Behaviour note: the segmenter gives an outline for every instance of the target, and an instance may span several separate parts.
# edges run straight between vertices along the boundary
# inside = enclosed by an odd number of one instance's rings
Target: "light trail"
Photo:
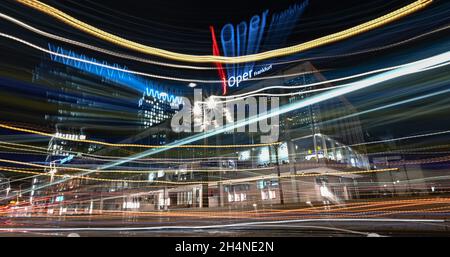
[[[350,145],[348,146],[355,146],[372,144],[383,143],[397,141],[401,140],[412,139],[422,137],[432,136],[446,134],[450,133],[450,130],[445,130],[447,131],[442,131],[429,133],[417,135],[408,136],[390,139],[375,141],[367,142],[363,143],[359,143]],[[341,147],[336,147],[336,149],[339,148]],[[333,149],[335,148],[330,148]]]
[[[167,144],[165,148],[153,149],[131,156],[125,160],[116,161],[105,165],[100,166],[97,170],[102,170],[117,166],[127,162],[130,160],[135,160],[171,149],[181,145],[187,144],[215,135],[228,131],[233,130],[239,127],[263,120],[288,112],[295,110],[333,98],[342,95],[359,90],[388,81],[393,79],[420,72],[423,69],[446,63],[450,60],[450,53],[448,50],[447,52],[411,63],[407,66],[386,72],[348,84],[347,87],[331,90],[321,94],[313,96],[302,101],[290,104],[288,104],[277,109],[245,120],[238,123],[233,123],[211,131],[192,136],[180,141]],[[33,190],[37,190],[61,183],[68,180],[67,178],[38,186]],[[96,171],[81,173],[79,176],[84,176],[92,173]],[[27,189],[25,193],[31,191],[31,189]]]
[[[12,183],[19,181],[30,179],[36,177],[36,175],[32,175],[34,176],[25,177],[16,179],[12,179],[12,180],[6,182],[0,183],[0,185]],[[6,190],[1,190],[4,191]]]
[[[248,218],[252,216],[255,217],[265,218],[265,216],[275,214],[275,218],[282,218],[281,214],[287,214],[304,215],[308,214],[329,215],[346,211],[348,215],[356,215],[370,210],[371,212],[383,210],[386,214],[390,212],[387,210],[403,207],[437,204],[448,204],[442,208],[450,208],[448,205],[450,198],[426,198],[424,199],[391,200],[385,201],[380,201],[350,202],[333,204],[333,205],[320,205],[312,207],[305,207],[293,209],[267,209],[263,208],[259,210],[245,210],[235,211],[229,210],[225,213],[221,211],[208,210],[208,212],[185,209],[171,210],[171,212],[151,211],[125,211],[103,210],[103,212],[133,215],[146,216],[160,216],[162,215],[172,217],[194,217],[231,218]],[[94,201],[109,200],[114,199],[123,198],[125,194],[118,194],[117,196],[96,198],[90,198],[85,200],[77,201],[75,202],[80,203]],[[146,192],[141,193],[134,193],[126,194],[127,197],[134,197],[149,194]],[[324,209],[325,206],[329,208]],[[434,210],[439,208],[433,208]]]
[[[305,94],[329,90],[344,87],[348,85],[343,85],[331,86],[324,88],[315,89],[304,91],[293,92],[287,93],[255,93],[258,92],[265,91],[271,89],[288,89],[305,88],[339,81],[346,80],[381,72],[383,71],[387,71],[407,66],[407,64],[400,65],[367,72],[346,77],[331,80],[327,80],[319,82],[314,83],[295,86],[272,86],[266,87],[245,93],[239,95],[221,96],[212,95],[211,98],[230,98],[230,100],[220,101],[215,101],[215,105],[242,100],[248,97],[255,97],[259,96],[268,97],[273,97],[292,96]],[[449,64],[448,62],[434,66],[422,69],[419,71],[425,71],[445,66]],[[435,94],[425,96],[416,98],[410,101],[406,100],[399,103],[402,104],[432,96],[437,95]],[[208,105],[208,101],[202,101],[198,104]],[[398,104],[391,104],[386,107],[387,108],[398,105]],[[447,93],[449,90],[443,90],[442,93]],[[379,109],[385,109],[383,107],[379,107]],[[360,115],[358,114],[353,114],[353,116]],[[342,118],[337,118],[338,121]]]
[[[376,208],[380,206],[398,206],[413,203],[431,204],[440,203],[446,203],[450,202],[450,198],[426,198],[422,199],[391,200],[376,201],[376,202],[371,201],[357,202],[340,203],[330,206],[330,209],[323,209],[327,205],[322,205],[311,207],[306,207],[291,209],[264,209],[256,211],[254,210],[244,210],[236,211],[228,210],[226,214],[233,216],[245,215],[254,214],[263,215],[276,213],[274,214],[291,213],[291,212],[298,213],[310,213],[333,212],[347,210],[361,209],[365,210],[372,207]],[[174,210],[170,213],[163,213],[166,215],[182,216],[183,215],[199,215],[205,212],[202,211],[188,210]],[[128,213],[161,215],[161,211],[125,211]],[[208,211],[208,215],[220,215],[224,213],[221,211],[215,211]],[[112,211],[114,212],[118,212],[122,213],[122,211]],[[116,197],[122,197],[121,195]]]
[[[41,30],[26,23],[5,14],[0,12],[0,18],[10,21],[26,29],[48,38],[85,48],[91,50],[117,57],[151,64],[169,67],[178,68],[190,69],[203,70],[212,70],[216,68],[210,67],[206,67],[183,65],[173,64],[155,61],[124,54],[119,53],[77,41],[63,37],[50,33]]]
[[[86,200],[79,198],[74,201],[66,201],[63,203],[69,205],[72,203],[86,203],[92,201],[108,200],[126,197],[136,197],[151,194],[153,193],[145,190],[147,188],[157,188],[161,191],[161,187],[155,186],[140,186],[139,189],[142,192],[124,192],[116,191],[113,193],[102,194],[98,193],[96,198],[92,194],[92,192],[79,192],[77,194],[86,195]],[[199,216],[195,214],[203,212],[191,211],[191,208],[186,210],[178,210],[182,213],[176,213],[176,209],[170,213],[162,213],[159,211],[150,212],[146,211],[145,212],[139,211],[126,211],[125,214],[135,214],[142,215],[142,214],[174,216]],[[353,207],[347,208],[355,204],[349,203],[344,203],[342,204],[332,205],[330,211],[340,211],[354,209]],[[394,203],[392,200],[387,203],[381,203],[377,201],[375,205],[369,202],[370,207],[385,205]],[[317,207],[306,208],[311,210],[316,209],[315,213],[321,213],[327,211],[321,211],[321,206],[315,206]],[[448,200],[438,198],[437,200],[433,200],[432,204],[443,202],[448,204]],[[274,211],[282,213],[290,213],[292,210],[271,210],[270,213],[274,212]],[[409,203],[419,203],[415,200],[403,200],[395,202]],[[303,213],[307,210],[301,207],[300,209],[294,210],[298,214],[300,210]],[[51,195],[47,195],[46,198],[51,198],[59,194],[53,194]],[[208,215],[215,215],[214,211],[208,211]],[[264,210],[258,211],[258,215],[262,215]],[[239,214],[231,214],[229,211],[227,215],[235,216]],[[70,193],[65,192],[65,196],[70,197]],[[365,202],[358,202],[358,204],[365,204]],[[366,211],[369,206],[368,206],[364,206]],[[224,214],[220,212],[216,215],[221,215]],[[403,194],[408,195],[405,193],[400,193],[399,196]],[[402,206],[412,206],[411,204]],[[253,211],[243,211],[246,213]],[[362,191],[361,196],[365,195]],[[390,208],[388,207],[383,209],[386,210]],[[441,191],[445,193],[450,191]],[[432,202],[426,201],[427,204]],[[251,194],[247,196],[251,198]],[[315,196],[311,193],[311,197]],[[284,199],[289,200],[289,197]],[[362,208],[362,206],[355,208]],[[425,188],[421,189],[425,191]],[[338,206],[344,206],[342,208]],[[335,209],[339,207],[339,210]],[[153,191],[154,193],[158,191]]]
[[[221,157],[212,156],[208,157],[186,158],[146,158],[138,159],[141,161],[135,161],[131,160],[128,162],[147,164],[146,160],[155,163],[172,163],[177,162],[182,163],[191,162],[189,163],[209,162],[209,161],[213,162],[217,160],[228,159],[239,159],[235,156],[231,156]],[[369,155],[374,155],[394,153],[409,154],[420,154],[424,155],[431,154],[445,154],[450,153],[450,151],[426,152],[412,152],[418,150],[427,150],[431,149],[449,147],[450,144],[445,144],[441,145],[436,145],[428,147],[412,148],[394,151],[390,151],[367,153]],[[5,148],[19,150],[26,152],[36,152],[46,156],[49,153],[48,148],[40,147],[24,144],[13,143],[2,141],[0,141],[0,148]],[[98,155],[81,152],[65,150],[64,152],[76,155],[75,157],[84,159],[108,162],[112,160],[125,159],[128,157],[123,157],[103,155]],[[290,156],[295,156],[299,154],[305,154],[309,152],[305,151],[287,155]],[[433,136],[428,134],[414,135],[415,138],[430,136]],[[2,144],[12,145],[22,147],[20,148],[3,146]],[[440,132],[433,132],[437,135],[448,133],[446,131],[442,131]],[[370,142],[365,142],[365,144],[380,143],[380,141],[372,141]],[[397,138],[396,140],[410,139],[407,137]],[[26,154],[28,153],[16,152],[10,152],[17,154]],[[28,147],[33,148],[31,149],[23,149]],[[253,158],[258,156],[249,156]],[[40,151],[32,149],[39,149]],[[434,93],[430,94],[431,97]],[[439,95],[439,92],[435,93]]]
[[[355,222],[359,223],[364,222],[395,222],[416,223],[420,222],[441,223],[446,221],[442,219],[417,219],[373,218],[344,218],[340,219],[328,218],[320,218],[318,219],[303,219],[289,220],[271,221],[251,222],[247,222],[228,224],[223,224],[199,226],[161,226],[139,227],[86,227],[60,228],[47,228],[49,227],[37,228],[32,227],[26,228],[4,228],[0,227],[0,231],[134,231],[157,230],[177,229],[181,230],[192,229],[190,230],[199,229],[214,229],[234,227],[238,227],[253,226],[271,224],[296,223],[319,222]]]
[[[223,80],[203,80],[187,78],[182,78],[165,76],[130,70],[108,65],[90,61],[71,56],[66,55],[59,53],[40,47],[22,39],[4,33],[0,33],[0,37],[1,36],[11,39],[29,46],[43,52],[57,56],[81,62],[99,66],[105,68],[142,76],[154,78],[162,79],[185,82],[210,83],[223,83]],[[310,72],[303,72],[279,75],[266,76],[262,77],[255,77],[247,79],[249,81],[257,81],[261,80],[281,78],[305,75],[317,72],[323,72],[323,69],[318,71]],[[330,83],[354,78],[388,70],[390,69],[388,68],[384,69],[380,69],[375,71],[371,71],[364,73],[358,74],[344,78],[329,80]],[[289,89],[306,87],[309,85],[303,85],[301,86],[294,86],[290,87],[286,86],[273,86],[238,95],[237,96],[241,96],[276,88],[285,88]],[[212,96],[218,98],[230,98],[235,96]],[[449,28],[450,26],[448,26],[437,30],[432,32],[440,31]],[[312,83],[315,85],[319,85],[324,84],[327,82],[325,81],[317,83]],[[1,13],[0,12],[0,17],[6,16],[6,17],[14,19],[10,17]],[[265,96],[275,96],[275,94],[270,94],[272,95],[265,94]],[[290,95],[288,94],[278,94],[277,96]],[[393,69],[396,67],[390,67]]]
[[[442,151],[420,152],[412,152],[415,150],[424,149],[422,148],[411,148],[400,151],[389,151],[379,152],[367,153],[367,155],[394,154],[420,155],[439,154],[446,154],[450,153],[450,151]],[[50,151],[36,151],[28,149],[22,149],[13,147],[9,147],[1,145],[0,144],[0,148],[5,148],[17,150],[21,151],[0,151],[0,153],[13,154],[27,155],[31,154],[35,155],[48,156]],[[76,156],[73,158],[78,158],[103,162],[108,162],[112,159],[121,159],[121,157],[116,157],[108,159],[106,158],[111,156],[92,157],[81,155],[80,156]],[[150,158],[151,163],[185,164],[187,162],[181,158],[176,160],[171,160],[170,158],[164,159],[164,157],[162,161],[154,160]],[[209,158],[192,158],[195,160],[190,160],[189,163],[207,163],[211,162],[215,163],[215,160],[209,160]],[[130,161],[130,163],[148,164],[144,159],[140,159],[140,161]],[[288,156],[295,156],[307,153],[307,150],[306,151],[288,154]],[[222,157],[219,159],[238,159],[238,157],[233,157]],[[431,147],[429,148],[443,147],[447,147],[450,145],[441,145],[437,146]],[[258,157],[253,155],[251,157]],[[105,157],[101,159],[100,157]],[[67,151],[68,153],[71,151]],[[320,163],[317,165],[321,165]],[[82,154],[81,152],[78,153]]]
[[[256,97],[260,96],[267,97],[272,97],[291,96],[305,94],[317,92],[326,91],[333,89],[345,87],[348,85],[339,85],[337,86],[331,86],[326,88],[322,88],[309,90],[290,93],[274,93],[268,94],[270,93],[251,94],[246,96],[234,98],[229,99],[231,100],[220,101],[216,101],[214,102],[216,105],[221,104],[243,100],[248,97]],[[198,104],[206,105],[207,106],[208,105],[208,101],[199,101]],[[268,90],[265,88],[263,88],[258,90],[263,91]],[[302,87],[310,87],[307,85],[302,85]],[[211,99],[215,97],[217,97],[213,95]]]
[[[262,220],[262,222],[271,221],[288,221],[300,219],[328,219],[332,217],[335,219],[361,218],[366,219],[370,217],[385,216],[396,214],[422,215],[431,214],[440,214],[445,215],[449,213],[450,208],[446,206],[444,207],[422,209],[395,211],[376,211],[365,214],[360,214],[357,212],[327,212],[325,208],[322,213],[298,213],[288,214],[291,216],[279,216],[271,217],[264,214],[246,213],[246,216],[240,215],[229,215],[229,212],[220,214],[209,214],[204,212],[204,215],[192,214],[186,214],[176,215],[173,213],[165,213],[161,212],[153,214],[145,213],[140,213],[129,211],[122,211],[94,210],[91,212],[93,213],[80,211],[75,214],[67,213],[60,215],[42,215],[39,207],[34,208],[31,212],[33,216],[39,218],[64,217],[64,219],[86,218],[86,214],[89,214],[89,219],[98,220],[103,220],[106,218],[121,218],[125,215],[128,215],[134,218],[142,218],[160,216],[182,218],[218,219],[233,219]],[[56,205],[47,205],[48,208],[56,207]],[[37,212],[37,216],[33,214]]]
[[[236,211],[228,210],[227,212],[211,210],[206,212],[189,209],[185,209],[171,210],[171,212],[153,211],[134,211],[112,210],[99,210],[102,212],[121,215],[125,214],[138,216],[142,217],[151,216],[182,217],[213,218],[254,218],[275,219],[292,218],[292,215],[322,215],[329,216],[343,213],[345,211],[347,215],[356,216],[362,213],[372,213],[376,211],[388,214],[398,212],[396,211],[387,211],[397,208],[403,208],[413,206],[444,204],[449,204],[450,198],[420,198],[418,199],[396,200],[354,202],[350,202],[332,205],[322,205],[311,207],[305,207],[293,209],[274,209],[246,210]],[[431,208],[426,211],[424,209],[418,210],[407,210],[402,212],[432,212],[450,207],[447,205],[442,207]],[[113,197],[102,197],[103,200],[108,200],[125,197],[121,194]],[[80,203],[101,200],[96,198],[78,201],[75,202]],[[132,193],[125,196],[139,196],[144,195],[147,193]],[[105,214],[100,216],[90,216],[93,218],[104,218]],[[290,216],[280,216],[288,213]],[[64,216],[70,218],[75,216]],[[72,203],[66,201],[65,204]],[[45,207],[51,207],[49,204]],[[345,217],[344,214],[339,216]],[[272,215],[272,217],[267,216]]]
[[[274,228],[272,227],[281,228],[295,228],[310,229],[329,230],[334,231],[343,232],[351,234],[362,235],[369,237],[370,236],[379,237],[383,237],[379,235],[374,233],[356,231],[354,230],[339,228],[335,227],[317,226],[313,226],[305,225],[307,226],[301,225],[296,225],[288,224],[290,225],[278,224],[269,224],[267,225],[263,224],[259,224],[257,225],[249,225],[252,226],[261,227],[265,227]]]
[[[60,215],[66,218],[86,218],[86,213],[90,219],[100,219],[104,220],[106,218],[121,218],[125,215],[128,215],[134,218],[151,217],[160,216],[182,218],[218,219],[241,219],[254,220],[273,221],[287,221],[301,219],[303,220],[308,219],[328,219],[332,217],[336,219],[361,218],[366,218],[380,216],[387,216],[397,214],[417,215],[422,216],[428,214],[439,214],[444,215],[448,214],[450,209],[447,205],[442,207],[422,209],[394,211],[378,211],[370,212],[367,214],[360,214],[357,212],[327,212],[324,209],[324,213],[296,213],[288,214],[291,216],[266,216],[269,214],[247,213],[245,216],[241,214],[229,215],[229,213],[215,214],[210,215],[207,213],[199,214],[186,214],[176,215],[172,213],[165,213],[161,212],[153,214],[145,213],[138,213],[130,211],[122,211],[94,210],[90,213],[88,213],[81,211],[76,214],[85,214],[84,216],[69,214],[68,213]],[[33,217],[47,218],[52,217],[52,215],[40,215],[39,208],[34,208],[32,213],[38,213],[39,216],[33,215]],[[48,207],[56,206],[54,204]]]
[[[216,67],[206,67],[183,65],[173,64],[145,59],[130,55],[119,53],[77,41],[66,38],[40,30],[30,25],[5,14],[0,12],[0,18],[10,21],[26,29],[48,38],[85,48],[91,50],[117,57],[130,60],[151,64],[162,66],[177,68],[200,70],[216,70]],[[382,46],[344,54],[311,57],[309,58],[302,58],[294,60],[278,62],[271,62],[270,64],[275,66],[280,65],[314,60],[336,58],[352,56],[386,49],[401,45],[418,39],[450,28],[450,25],[448,25],[413,37],[402,41]],[[255,67],[261,67],[266,65],[260,64],[261,65],[255,64]],[[222,69],[227,70],[226,66]],[[211,82],[215,84],[219,82]],[[248,80],[254,79],[252,78]]]
[[[130,192],[122,191],[117,191],[101,194],[99,193],[92,195],[92,191],[79,191],[76,193],[87,196],[85,201],[81,197],[76,200],[64,201],[64,204],[77,203],[85,203],[93,201],[109,200],[127,197],[135,197],[147,195],[157,192],[158,191],[146,191],[147,188],[156,188],[161,190],[161,186],[152,185],[148,186],[140,186],[138,188],[130,189]],[[176,216],[183,215],[186,213],[197,213],[197,211],[191,211],[191,209],[179,210],[183,214],[175,214],[175,210],[170,213],[162,213],[159,211],[154,212],[142,211],[125,211],[129,214],[148,214]],[[377,201],[375,205],[371,202],[357,202],[356,204],[370,204],[371,207],[396,203],[410,203],[411,201],[417,203],[417,200],[403,200],[391,201],[387,202],[381,202]],[[356,209],[348,206],[354,206],[356,203],[347,202],[342,204],[336,203],[329,207],[330,211],[336,210],[337,207],[340,211],[344,210]],[[315,207],[295,209],[293,210],[297,212],[298,210],[304,213],[307,209],[311,211],[316,208],[317,212],[323,212],[320,205]],[[443,201],[449,202],[448,200],[439,198],[429,198],[430,200],[421,199],[420,201],[426,201],[429,203],[439,203]],[[348,188],[351,190],[361,190],[360,196],[368,195],[373,197],[373,193],[365,194],[362,190],[368,190],[367,186],[362,187],[364,188],[354,187]],[[286,213],[291,212],[292,209],[286,210],[275,210],[271,209],[270,212],[277,212]],[[302,192],[302,196],[310,195],[310,197],[314,197],[315,193]],[[60,195],[57,193],[52,194],[47,194],[45,198],[50,198]],[[410,193],[404,192],[397,192],[398,196],[406,196]],[[416,184],[415,188],[424,191],[428,188],[427,187],[419,188]],[[258,196],[258,192],[253,194],[248,194],[247,197]],[[383,189],[385,187],[375,187],[371,190]],[[103,187],[101,185],[90,186],[91,188]],[[64,192],[66,196],[70,197],[71,192]],[[290,198],[286,196],[285,200],[291,199],[295,201],[295,197]],[[449,191],[444,191],[441,189],[440,193],[448,193]],[[208,214],[214,214],[214,211],[208,211]],[[255,211],[239,211],[246,213]],[[141,190],[139,192],[133,191],[137,189]],[[257,214],[262,214],[261,209]],[[361,206],[355,208],[363,208]],[[407,189],[406,184],[404,189]],[[290,191],[294,193],[297,191]],[[96,199],[95,196],[99,196]],[[232,213],[229,210],[228,213]],[[218,213],[222,215],[222,212]],[[370,206],[365,206],[366,208]]]
[[[368,72],[347,77],[334,80],[326,81],[315,83],[308,85],[304,85],[293,87],[277,87],[277,86],[261,89],[259,91],[265,90],[273,88],[296,88],[306,87],[314,85],[318,85],[346,79],[356,78],[357,77],[380,72],[383,71],[390,70],[411,65],[409,64],[405,64],[401,65]],[[86,142],[93,143],[110,146],[129,147],[138,147],[151,148],[166,147],[159,145],[152,146],[148,145],[126,144],[114,144],[97,141],[89,140],[81,140]],[[36,131],[28,130],[28,132],[37,134],[42,135],[54,137],[54,135],[52,134]],[[195,145],[194,147],[203,147],[207,148],[214,147],[218,146],[205,146]],[[328,88],[322,89],[311,90],[311,92],[326,90],[330,89]],[[238,145],[230,145],[228,146],[219,146],[222,147],[241,147]],[[1,124],[0,126],[7,128],[6,125]],[[297,94],[299,93],[288,93],[288,95]],[[434,67],[428,67],[427,69],[435,68],[440,66]],[[69,140],[77,141],[77,139],[65,139]],[[251,94],[256,91],[254,91],[244,94]],[[17,129],[19,128],[8,127],[11,129]],[[447,65],[447,62],[439,65]],[[338,87],[343,87],[347,85],[343,85],[341,86],[335,86]],[[239,99],[234,99],[230,101],[238,100]],[[191,147],[189,146],[182,146],[185,147]],[[50,50],[42,49],[48,51]],[[304,91],[300,93],[305,93]],[[27,131],[22,130],[23,132]],[[59,138],[62,139],[66,138]],[[71,57],[69,58],[75,58]],[[119,68],[114,68],[117,69]],[[274,94],[269,94],[272,95]]]
[[[420,164],[437,162],[441,162],[448,161],[448,158],[443,158],[440,157],[436,158],[431,158],[423,160],[412,162],[401,162],[391,163],[393,166],[398,165]],[[104,171],[97,171],[95,172],[108,173],[143,173],[154,172],[155,170],[144,171],[122,170],[106,170]],[[7,162],[24,165],[40,167],[44,168],[48,168],[48,166],[41,165],[31,164],[24,162],[17,162],[10,160],[0,160],[1,161]],[[67,167],[58,167],[58,169],[65,170],[90,171],[94,169],[86,169]],[[210,169],[212,170],[188,170],[195,172],[207,172],[224,171],[222,170],[216,170]],[[32,172],[20,171],[20,173],[36,174],[36,176],[43,175],[47,175],[40,173],[36,172]],[[266,169],[264,168],[259,168],[257,169],[239,169],[239,171],[244,171],[259,170]],[[174,170],[162,169],[166,172],[177,172]],[[430,136],[430,134],[425,134],[423,135],[417,135],[413,137],[426,136]],[[441,132],[431,134],[431,135],[442,134]],[[400,138],[399,139],[409,139],[410,137]],[[321,165],[311,165],[314,166],[309,168],[312,168]],[[303,164],[300,168],[305,168]],[[295,166],[298,168],[300,165]],[[265,168],[267,169],[271,169],[273,168]],[[65,177],[62,174],[61,177]],[[141,181],[135,181],[138,182],[143,182]],[[334,166],[336,165],[331,165]],[[124,180],[127,181],[129,180]]]
[[[114,147],[123,147],[146,148],[164,148],[168,147],[173,148],[173,147],[165,145],[155,145],[135,144],[131,144],[109,143],[100,141],[84,139],[77,139],[59,136],[49,133],[28,129],[20,128],[0,123],[0,128],[16,131],[29,133],[49,137],[56,138],[62,140],[72,141],[77,142],[89,143],[107,146]],[[181,145],[176,147],[185,148],[236,148],[255,147],[262,146],[277,145],[281,142],[275,142],[273,143],[247,144],[237,145]]]
[[[314,104],[342,95],[393,79],[418,72],[425,68],[447,62],[450,58],[450,51],[442,54],[418,61],[411,63],[407,66],[394,70],[382,73],[378,75],[355,82],[349,84],[345,87],[328,91],[328,92],[313,96],[309,98],[299,102],[288,104],[277,109],[242,121],[238,123],[229,124],[220,128],[189,137],[184,140],[174,143],[167,144],[173,148],[180,144],[187,144],[193,142],[215,135],[238,128],[239,127],[263,120],[288,112]],[[136,155],[130,158],[136,159],[161,152],[161,149],[154,149]],[[110,164],[114,166],[122,164],[127,161],[122,161]],[[106,165],[101,169],[110,167],[110,165]],[[163,150],[167,150],[171,148],[166,148]]]
[[[179,61],[201,63],[238,63],[251,62],[298,53],[307,50],[342,40],[371,30],[387,24],[420,10],[432,3],[432,0],[419,0],[401,8],[382,16],[354,27],[335,33],[307,42],[292,46],[273,50],[250,55],[234,57],[230,57],[207,55],[192,55],[172,52],[166,50],[144,45],[133,41],[128,40],[104,31],[83,22],[55,8],[36,0],[15,0],[18,2],[27,6],[35,9],[53,17],[73,27],[91,35],[120,46],[147,54]]]

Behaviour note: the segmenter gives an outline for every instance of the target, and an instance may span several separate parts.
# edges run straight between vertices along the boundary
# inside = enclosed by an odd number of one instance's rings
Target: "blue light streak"
[[[146,96],[152,97],[165,102],[178,104],[182,104],[182,98],[168,93],[156,88],[154,83],[131,73],[125,71],[129,69],[125,66],[121,66],[118,64],[109,64],[105,61],[99,61],[94,58],[85,56],[63,48],[49,43],[48,47],[50,51],[60,54],[61,55],[50,54],[51,60],[57,62],[76,68],[94,75],[99,76],[107,80],[126,86],[143,93]],[[61,56],[62,55],[76,58],[74,59]],[[75,60],[76,59],[84,60],[86,62]],[[113,67],[115,69],[106,67],[107,66]]]

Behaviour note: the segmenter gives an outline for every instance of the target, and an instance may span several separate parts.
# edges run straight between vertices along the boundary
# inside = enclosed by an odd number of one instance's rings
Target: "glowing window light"
[[[448,60],[450,60],[450,51],[449,51],[418,61],[410,63],[406,66],[387,72],[382,73],[374,76],[351,83],[345,87],[329,91],[309,98],[300,102],[287,105],[270,112],[244,121],[237,124],[228,125],[222,128],[197,135],[191,136],[179,141],[167,144],[165,148],[153,149],[139,153],[128,158],[112,162],[99,167],[97,170],[102,170],[117,166],[128,162],[134,160],[155,154],[200,140],[212,136],[232,130],[238,127],[252,123],[261,120],[302,108],[310,105],[319,103],[326,100],[352,92],[373,86],[386,81],[418,72],[448,65]],[[45,184],[38,187],[38,189],[44,188],[67,181],[65,178],[59,181]],[[90,171],[79,174],[83,176],[93,173],[93,171]],[[12,127],[0,124],[1,127],[8,128]],[[28,193],[30,190],[26,190]]]
[[[285,142],[286,143],[282,143],[279,147],[279,157],[280,161],[283,160],[288,160],[289,158],[287,143]]]
[[[296,45],[251,55],[236,57],[228,57],[204,55],[192,55],[173,52],[145,45],[120,37],[99,29],[81,21],[53,7],[36,0],[15,0],[18,2],[47,14],[73,27],[114,44],[148,54],[180,61],[201,62],[242,63],[289,55],[341,40],[348,38],[384,25],[422,9],[432,3],[432,0],[418,0],[408,5],[370,21],[361,24],[336,33],[331,34],[320,38]]]

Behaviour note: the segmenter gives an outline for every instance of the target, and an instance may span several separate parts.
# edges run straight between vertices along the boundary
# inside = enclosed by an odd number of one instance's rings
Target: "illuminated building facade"
[[[102,201],[102,208],[139,211],[183,208],[228,207],[245,208],[284,203],[288,204],[293,203],[297,204],[336,203],[361,197],[356,183],[365,177],[350,173],[345,175],[346,171],[368,170],[367,159],[364,152],[349,145],[362,142],[362,129],[357,119],[344,120],[339,124],[328,125],[323,122],[334,118],[329,112],[339,110],[347,114],[356,113],[348,103],[339,99],[337,103],[326,103],[295,111],[288,114],[280,119],[281,131],[278,145],[255,147],[248,149],[203,149],[196,152],[205,152],[205,156],[222,156],[216,161],[211,159],[192,163],[188,162],[184,165],[176,164],[163,166],[147,175],[125,176],[126,179],[148,180],[148,182],[138,185],[111,185],[110,190],[118,190],[123,192],[122,196]],[[215,144],[222,142],[245,143],[257,143],[258,133],[234,132],[208,138],[204,143]],[[325,79],[321,77],[310,78],[303,76],[287,82],[291,85],[310,83]],[[315,68],[310,64],[294,66],[295,71],[287,70],[282,72],[295,72],[299,69],[311,71]],[[139,186],[153,185],[153,190],[143,193]],[[138,142],[146,136],[137,136],[125,142],[129,143]],[[156,182],[161,180],[182,183],[164,185]],[[219,171],[204,173],[195,170],[214,169]],[[286,98],[287,101],[299,101],[301,97]],[[150,128],[147,133],[154,134],[158,128]],[[241,170],[258,168],[258,172],[246,171]],[[336,172],[345,173],[340,175],[328,175]],[[252,90],[253,85],[245,89]],[[287,137],[287,133],[295,137]],[[281,180],[279,176],[287,177]],[[255,84],[256,89],[261,85]],[[310,175],[296,177],[303,174]],[[191,184],[182,184],[187,181]],[[174,152],[182,152],[181,149]]]
[[[0,196],[1,198],[5,198],[10,192],[9,192],[11,188],[10,187],[10,179],[5,177],[3,174],[0,174]]]
[[[116,63],[112,64],[105,61],[99,61],[92,57],[85,56],[55,45],[49,44],[48,49],[56,54],[50,54],[50,59],[55,63],[60,63],[68,67],[74,68],[80,72],[101,80],[100,85],[107,87],[106,91],[111,91],[115,96],[123,95],[125,99],[130,100],[135,97],[135,93],[142,95],[137,101],[138,109],[138,122],[141,128],[147,128],[160,123],[170,118],[175,112],[172,107],[178,107],[181,103],[181,98],[176,95],[182,93],[170,87],[158,84],[157,82],[148,80],[136,75],[125,66],[120,65]]]
[[[139,102],[139,109],[138,114],[140,121],[141,127],[144,129],[154,126],[163,122],[170,119],[177,111],[173,108],[177,104],[175,103],[168,102],[162,99],[153,96],[149,88],[147,88]]]
[[[98,61],[94,58],[50,44],[48,49],[56,54],[44,55],[41,62],[33,71],[32,81],[38,85],[42,84],[47,86],[45,94],[49,105],[54,106],[44,117],[48,124],[53,125],[55,133],[48,143],[48,155],[45,163],[58,165],[63,163],[83,164],[82,160],[76,157],[78,152],[89,154],[106,152],[111,153],[114,149],[105,148],[95,144],[73,141],[76,140],[95,139],[98,126],[100,131],[108,131],[108,127],[113,126],[133,127],[131,132],[123,133],[110,141],[126,141],[131,136],[136,141],[136,132],[152,130],[151,132],[142,134],[137,143],[155,145],[162,145],[166,143],[168,130],[161,129],[151,130],[156,126],[169,120],[176,111],[171,108],[181,103],[176,91],[167,86],[161,85],[133,74],[124,66]],[[46,190],[32,191],[32,195],[35,199],[41,195],[53,194],[69,188],[86,186],[90,183],[75,182],[71,181],[67,183],[62,183],[55,187],[50,187]],[[48,182],[50,177],[42,176],[32,181],[34,187]],[[101,114],[93,120],[87,109],[89,109]],[[54,204],[57,196],[45,200]],[[116,117],[117,110],[122,113],[121,117]],[[52,172],[51,167],[45,172]]]

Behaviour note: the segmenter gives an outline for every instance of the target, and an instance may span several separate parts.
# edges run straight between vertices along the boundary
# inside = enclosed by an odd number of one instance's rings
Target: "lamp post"
[[[54,178],[54,174],[55,175],[57,171],[56,166],[56,162],[54,161],[53,160],[50,164],[50,170],[49,172],[51,176],[50,177],[50,183],[53,182]]]

